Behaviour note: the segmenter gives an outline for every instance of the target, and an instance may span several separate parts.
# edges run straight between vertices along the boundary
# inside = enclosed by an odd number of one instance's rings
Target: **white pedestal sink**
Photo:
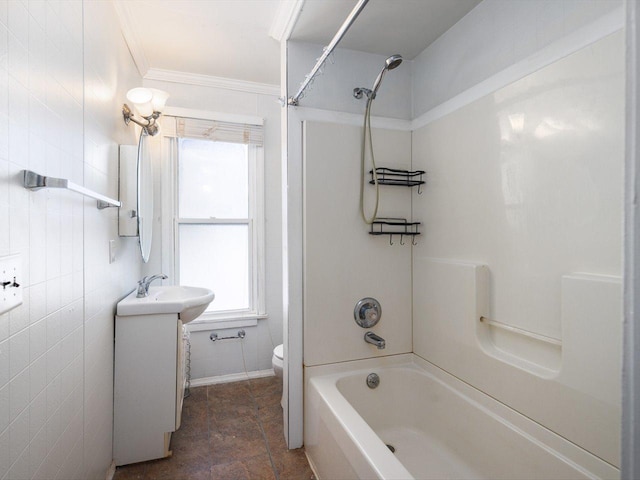
[[[214,298],[214,292],[207,288],[186,286],[150,286],[148,297],[137,298],[135,290],[117,304],[117,316],[146,315],[176,313],[183,324],[190,322],[202,314]]]
[[[185,378],[183,324],[190,322],[202,314],[213,299],[215,294],[207,288],[180,286],[158,286],[149,288],[149,296],[137,299],[135,290],[117,304],[115,332],[114,435],[113,451],[116,465],[121,465],[170,456],[169,445],[171,434],[180,427]]]

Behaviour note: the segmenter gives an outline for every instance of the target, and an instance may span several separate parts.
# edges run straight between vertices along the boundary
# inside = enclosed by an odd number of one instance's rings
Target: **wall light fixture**
[[[124,120],[127,125],[132,121],[142,127],[143,133],[147,135],[153,136],[157,134],[159,130],[157,120],[160,116],[164,108],[166,102],[169,96],[167,92],[157,89],[138,87],[128,91],[126,96],[128,101],[131,102],[139,115],[144,120],[138,120],[134,115],[130,107],[125,103],[122,110]]]

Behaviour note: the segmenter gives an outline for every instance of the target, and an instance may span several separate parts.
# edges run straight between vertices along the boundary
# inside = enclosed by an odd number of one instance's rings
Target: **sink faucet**
[[[137,289],[137,293],[136,298],[142,298],[148,296],[149,292],[149,287],[152,282],[157,279],[167,279],[168,277],[163,274],[155,274],[157,275],[143,277],[138,283]]]
[[[379,350],[384,349],[386,345],[386,343],[384,339],[377,335],[372,332],[369,332],[365,333],[364,338],[365,342],[369,343],[376,346]]]

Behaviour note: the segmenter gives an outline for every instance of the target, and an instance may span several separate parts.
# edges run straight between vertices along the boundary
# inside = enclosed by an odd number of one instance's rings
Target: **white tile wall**
[[[118,238],[117,210],[97,211],[94,201],[86,201],[84,207],[84,298],[85,302],[84,323],[84,415],[83,434],[84,478],[102,478],[111,461],[112,429],[112,402],[114,307],[116,302],[132,289],[140,275],[141,263],[136,238]],[[126,127],[116,114],[128,90],[141,82],[119,29],[115,12],[109,3],[88,1],[84,5],[85,30],[84,45],[85,104],[84,111],[84,185],[112,197],[117,198],[117,172],[118,144],[131,144],[137,142],[133,128]],[[109,264],[108,243],[111,239],[116,241],[118,254],[115,263]]]
[[[111,462],[111,404],[113,317],[114,305],[140,274],[140,264],[134,242],[119,242],[114,210],[98,211],[94,203],[68,191],[29,192],[21,187],[20,171],[26,168],[48,175],[65,177],[111,196],[117,196],[117,143],[132,143],[134,133],[122,124],[117,111],[128,89],[141,82],[119,30],[115,14],[109,2],[10,0],[0,2],[0,256],[21,252],[23,261],[24,304],[11,312],[0,316],[0,479],[23,478],[55,479],[102,478]],[[117,262],[110,265],[104,248],[112,238],[120,243]]]

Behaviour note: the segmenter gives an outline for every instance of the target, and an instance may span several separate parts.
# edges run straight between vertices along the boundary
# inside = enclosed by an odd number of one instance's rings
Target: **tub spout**
[[[369,343],[376,346],[380,350],[385,348],[386,344],[385,340],[372,332],[369,332],[365,333],[364,338],[365,342]]]

